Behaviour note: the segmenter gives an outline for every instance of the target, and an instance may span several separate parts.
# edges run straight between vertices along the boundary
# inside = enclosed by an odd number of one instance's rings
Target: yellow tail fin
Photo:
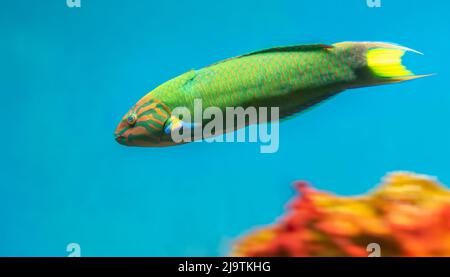
[[[405,53],[405,50],[401,49],[377,48],[367,50],[367,62],[368,66],[373,72],[377,77],[398,78],[412,76],[415,75],[402,64],[402,57]]]
[[[352,87],[358,87],[372,85],[377,85],[393,83],[411,80],[426,77],[434,74],[422,75],[416,75],[402,64],[402,58],[405,52],[412,52],[423,55],[423,54],[410,48],[395,44],[383,42],[340,42],[332,45],[335,47],[342,53],[347,54],[349,59],[353,61],[353,65],[358,75],[358,79]]]

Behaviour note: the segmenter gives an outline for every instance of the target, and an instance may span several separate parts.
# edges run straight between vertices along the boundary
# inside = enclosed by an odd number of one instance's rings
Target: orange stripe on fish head
[[[153,98],[148,98],[146,103],[142,99],[135,105],[124,115],[115,132],[116,141],[123,145],[134,146],[158,146],[161,142],[161,137],[164,136],[164,126],[170,115],[170,110],[165,104],[158,100]]]

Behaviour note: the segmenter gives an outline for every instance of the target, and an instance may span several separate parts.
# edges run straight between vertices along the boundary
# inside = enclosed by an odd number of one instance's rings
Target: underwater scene
[[[0,61],[1,113],[5,132],[1,135],[0,206],[0,257],[274,257],[352,257],[393,256],[397,257],[450,256],[450,95],[447,82],[450,75],[448,48],[450,41],[450,3],[446,1],[371,0],[189,1],[52,0],[44,1],[10,0],[0,2]]]

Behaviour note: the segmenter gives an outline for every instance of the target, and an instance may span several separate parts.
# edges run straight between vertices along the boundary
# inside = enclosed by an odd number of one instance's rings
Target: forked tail
[[[335,44],[334,45],[341,53],[347,56],[357,76],[357,79],[353,87],[367,86],[401,82],[426,77],[434,74],[416,75],[402,64],[402,58],[406,52],[422,53],[409,48],[393,44],[380,42],[344,42]]]

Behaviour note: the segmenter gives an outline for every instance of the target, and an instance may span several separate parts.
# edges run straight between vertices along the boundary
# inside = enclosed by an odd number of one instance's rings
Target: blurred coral
[[[374,191],[359,197],[341,197],[311,188],[307,183],[301,182],[296,183],[296,187],[300,194],[288,206],[288,212],[278,223],[255,231],[239,240],[233,247],[231,256],[364,256],[370,255],[367,246],[372,243],[376,243],[380,246],[381,256],[450,256],[450,191],[431,177],[403,172],[396,172],[385,177],[382,184]]]

